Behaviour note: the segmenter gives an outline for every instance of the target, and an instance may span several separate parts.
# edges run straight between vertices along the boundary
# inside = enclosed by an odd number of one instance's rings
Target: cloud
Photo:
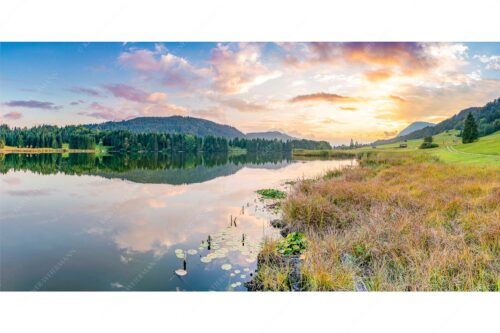
[[[305,67],[317,64],[325,64],[340,65],[343,63],[385,66],[396,66],[405,69],[418,69],[427,68],[433,65],[433,59],[427,53],[424,44],[418,43],[384,42],[371,42],[367,43],[363,42],[337,43],[321,42],[308,43],[304,48],[298,43],[298,50],[292,51],[285,56],[284,60],[286,64],[298,67]]]
[[[341,110],[348,111],[355,111],[358,109],[355,107],[340,107]]]
[[[81,112],[78,114],[96,118],[101,119],[114,121],[123,119],[123,115],[113,109],[113,108],[105,106],[97,102],[94,102],[90,104],[89,108],[95,111],[87,112]]]
[[[204,77],[210,72],[207,68],[197,68],[193,66],[185,59],[168,52],[164,46],[157,44],[154,51],[146,49],[132,49],[121,54],[118,58],[119,63],[128,68],[134,69],[142,74],[147,79],[155,79],[159,80],[161,84],[166,86],[187,89],[198,83]]]
[[[326,118],[322,120],[322,123],[325,124],[337,124],[342,125],[346,124],[345,122],[337,120],[330,118]]]
[[[139,111],[139,115],[146,116],[161,116],[182,115],[187,115],[189,110],[184,107],[172,104],[164,103],[160,104],[156,104],[146,105]]]
[[[236,49],[231,49],[230,45],[219,44],[212,51],[210,60],[214,74],[214,86],[216,91],[225,94],[235,94],[247,92],[251,88],[283,75],[280,71],[274,71],[269,69],[261,63],[260,59],[261,55],[260,46],[256,44],[239,44]]]
[[[23,114],[19,112],[10,112],[5,114],[2,116],[6,119],[13,120],[17,120],[21,118],[22,118]]]
[[[322,68],[331,68],[338,72],[342,70],[358,70],[368,82],[379,82],[394,77],[406,77],[423,76],[437,82],[457,81],[453,74],[459,69],[467,64],[467,46],[460,43],[425,43],[403,42],[374,42],[364,43],[360,42],[346,43],[322,43],[297,43],[294,48],[289,46],[284,50],[283,63],[288,66],[299,69]]]
[[[486,64],[486,69],[493,70],[500,70],[500,56],[496,55],[491,56],[485,55],[475,55],[474,58],[479,60],[481,63]]]
[[[16,107],[33,108],[38,109],[53,110],[57,110],[61,109],[61,106],[56,106],[54,103],[50,102],[45,102],[33,100],[23,101],[25,100],[15,100],[8,102],[4,103],[4,105],[11,107]]]
[[[389,98],[393,101],[400,103],[405,103],[406,101],[407,100],[399,96],[395,95],[390,95]]]
[[[391,70],[379,69],[380,70],[375,70],[366,72],[363,74],[366,79],[371,82],[377,82],[386,80],[392,77],[394,74]]]
[[[80,87],[73,87],[68,90],[74,93],[83,94],[94,97],[104,97],[104,96],[101,91],[94,88]]]
[[[316,93],[304,95],[298,95],[288,101],[291,103],[316,102],[341,103],[346,102],[356,102],[360,100],[352,97],[343,96],[336,94],[320,92],[321,93]]]
[[[221,104],[220,105],[235,109],[242,112],[256,112],[265,111],[268,109],[263,105],[251,102],[241,99],[226,99],[224,100],[219,100],[217,101]]]
[[[149,94],[144,91],[128,85],[122,84],[117,84],[115,85],[105,85],[104,88],[111,92],[114,96],[126,99],[132,101],[143,103],[148,102]]]
[[[376,113],[376,118],[385,120],[410,122],[415,121],[425,121],[438,122],[450,117],[464,109],[473,106],[482,106],[488,102],[499,97],[500,85],[500,80],[480,80],[472,82],[468,85],[457,85],[439,89],[428,89],[427,87],[415,86],[402,87],[405,96],[411,96],[411,98],[404,98],[405,103],[398,100],[395,95],[391,96],[388,104],[384,104]]]
[[[74,101],[69,104],[73,106],[74,106],[85,103],[85,101],[81,100],[76,100],[78,101]]]

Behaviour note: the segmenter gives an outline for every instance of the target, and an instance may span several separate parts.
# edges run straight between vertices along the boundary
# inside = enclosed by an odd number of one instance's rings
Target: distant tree
[[[425,137],[424,140],[425,143],[432,143],[433,141],[433,137],[431,136],[427,136],[429,137]]]
[[[462,134],[462,142],[465,144],[473,142],[477,140],[479,136],[477,124],[475,120],[473,114],[469,113],[466,118],[464,124],[464,128]]]
[[[5,146],[5,139],[2,135],[2,137],[0,137],[0,148],[4,148]]]
[[[350,143],[350,147],[351,149],[354,148],[354,142],[352,138],[351,137]]]

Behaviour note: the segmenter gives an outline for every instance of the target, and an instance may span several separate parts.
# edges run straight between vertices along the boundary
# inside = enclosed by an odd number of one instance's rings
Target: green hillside
[[[461,111],[457,114],[439,123],[432,127],[426,127],[406,135],[385,140],[379,140],[373,143],[373,145],[380,145],[398,142],[402,140],[408,140],[421,139],[427,136],[433,136],[451,130],[461,130],[463,127],[464,121],[468,114],[472,113],[478,125],[479,136],[485,136],[500,130],[500,98],[493,101],[488,103],[482,107],[472,107]]]
[[[434,155],[444,162],[451,163],[475,164],[496,165],[500,166],[500,130],[487,136],[482,137],[476,142],[468,144],[463,144],[457,135],[459,131],[455,130],[441,133],[432,137],[435,143],[439,144],[438,148],[424,150]],[[418,148],[424,139],[416,139],[377,146],[376,149],[365,147],[359,150],[367,151],[372,150],[398,152],[409,152],[407,151],[420,152],[424,151]],[[405,143],[409,146],[406,148],[399,148],[400,143]]]

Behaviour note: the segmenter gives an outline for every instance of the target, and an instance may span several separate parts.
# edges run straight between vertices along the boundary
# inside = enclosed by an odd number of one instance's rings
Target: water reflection
[[[351,164],[351,161],[294,161],[286,157],[266,158],[232,157],[170,157],[158,155],[126,156],[95,156],[90,154],[42,155],[6,155],[0,163],[0,212],[2,255],[0,274],[2,290],[42,290],[244,290],[243,284],[255,269],[255,259],[262,236],[277,234],[268,222],[273,217],[256,197],[255,190],[265,187],[280,187],[286,189],[285,181],[316,175],[328,169]],[[180,269],[188,272],[182,276],[174,273]],[[181,259],[176,255],[176,251],[184,253]]]
[[[119,178],[141,183],[187,184],[207,181],[214,178],[233,174],[245,166],[263,168],[282,168],[292,161],[291,156],[279,153],[273,154],[247,154],[243,155],[217,154],[172,154],[119,154],[107,155],[83,154],[16,154],[0,155],[0,172],[5,173],[10,170],[27,170],[44,175],[52,174],[61,172],[70,175],[97,175],[108,178]]]

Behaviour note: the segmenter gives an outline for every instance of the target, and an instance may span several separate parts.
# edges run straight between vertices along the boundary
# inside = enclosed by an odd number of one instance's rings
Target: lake
[[[279,232],[268,223],[276,217],[259,198],[255,191],[262,188],[289,189],[288,181],[320,175],[327,170],[355,164],[353,160],[295,160],[288,156],[277,155],[257,156],[246,155],[238,156],[168,156],[160,154],[115,155],[99,156],[92,154],[46,154],[32,155],[11,154],[0,156],[0,290],[81,291],[193,291],[226,290],[245,291],[244,282],[249,281],[256,268],[256,259],[263,237],[279,237]],[[175,274],[176,270],[183,268],[185,259],[187,275],[181,277]]]

